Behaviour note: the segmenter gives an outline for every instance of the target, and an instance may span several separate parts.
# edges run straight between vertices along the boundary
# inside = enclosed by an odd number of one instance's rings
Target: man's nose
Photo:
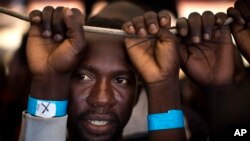
[[[95,84],[95,85],[91,91],[88,97],[87,98],[87,103],[92,106],[99,107],[111,107],[115,105],[116,103],[115,97],[112,89],[112,85],[105,81],[101,81],[101,82]]]

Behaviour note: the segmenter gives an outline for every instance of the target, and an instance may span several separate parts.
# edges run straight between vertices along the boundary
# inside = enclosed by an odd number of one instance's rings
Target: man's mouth
[[[95,126],[105,126],[110,122],[106,121],[94,120],[93,120],[88,120],[89,123]]]
[[[109,134],[110,130],[114,128],[116,124],[115,120],[112,118],[108,116],[104,116],[96,115],[95,116],[91,116],[82,120],[82,122],[81,122],[83,126],[88,132],[96,135],[101,134]]]

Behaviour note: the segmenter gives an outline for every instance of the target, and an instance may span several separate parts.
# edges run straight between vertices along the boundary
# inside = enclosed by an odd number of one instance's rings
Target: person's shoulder
[[[124,140],[125,141],[148,141],[148,133],[136,133],[138,134],[133,134],[125,137]]]

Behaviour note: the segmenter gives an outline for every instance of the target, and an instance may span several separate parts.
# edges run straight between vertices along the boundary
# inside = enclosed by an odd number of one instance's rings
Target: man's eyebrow
[[[121,75],[128,74],[132,74],[132,71],[128,70],[116,70],[115,73],[115,75]]]
[[[101,72],[99,71],[101,70],[96,67],[91,65],[89,65],[84,64],[80,66],[80,69],[86,70],[92,72],[96,73]],[[117,75],[119,75],[130,74],[134,72],[130,69],[116,69],[118,70],[114,70],[114,74]]]
[[[81,69],[93,72],[98,72],[98,69],[96,67],[89,65],[84,64],[80,66],[80,70]]]

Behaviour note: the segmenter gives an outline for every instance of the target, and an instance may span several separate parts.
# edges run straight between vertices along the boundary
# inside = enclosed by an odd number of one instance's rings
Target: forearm
[[[62,76],[44,76],[34,77],[33,76],[31,85],[30,94],[31,96],[38,99],[51,100],[63,100],[68,99],[69,90],[70,82],[70,75],[66,75]]]
[[[180,93],[178,75],[175,76],[172,76],[167,79],[163,81],[147,85],[147,91],[149,107],[149,114],[160,113],[166,113],[167,111],[175,109],[176,110],[181,110]],[[185,132],[184,128],[179,128],[175,129],[171,129],[154,131],[150,131],[149,133],[149,137],[151,141],[164,141],[168,139],[170,139],[173,141],[182,141],[186,140],[185,136]]]

